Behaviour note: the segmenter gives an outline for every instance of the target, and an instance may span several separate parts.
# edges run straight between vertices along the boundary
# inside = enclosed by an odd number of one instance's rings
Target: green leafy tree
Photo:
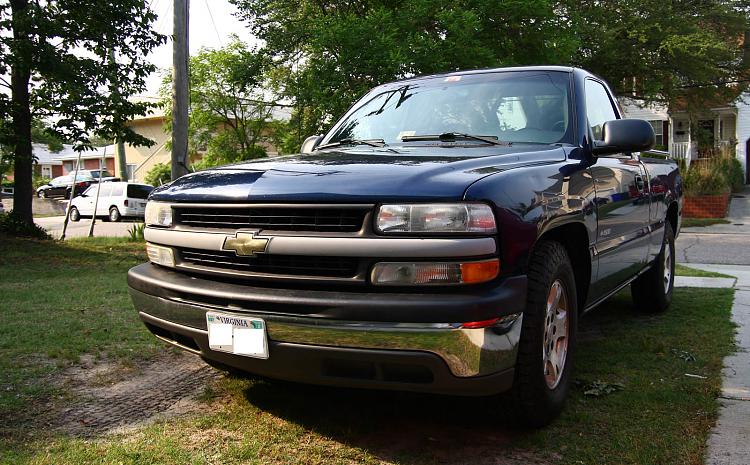
[[[381,83],[414,75],[470,68],[538,63],[565,63],[573,53],[576,45],[568,22],[556,14],[556,2],[549,0],[453,0],[358,1],[308,0],[231,0],[256,36],[262,40],[278,66],[273,75],[283,97],[296,103],[290,126],[296,134],[296,148],[305,136],[320,132],[367,90]]]
[[[553,64],[582,66],[605,78],[619,94],[654,101],[673,103],[681,99],[696,101],[722,93],[738,92],[735,83],[746,81],[749,59],[743,59],[743,43],[750,44],[746,1],[723,0],[681,1],[646,0],[375,0],[371,1],[297,0],[231,0],[256,36],[262,40],[278,66],[272,73],[283,97],[295,103],[290,129],[295,137],[287,139],[287,146],[300,143],[305,136],[321,132],[372,86],[404,77],[462,69],[518,65]]]
[[[275,103],[267,101],[272,94],[266,90],[271,86],[267,75],[271,65],[271,59],[265,54],[249,48],[235,36],[229,44],[220,49],[202,49],[197,55],[190,57],[190,89],[189,144],[191,153],[204,152],[203,159],[192,167],[198,169],[267,156],[262,144],[270,140],[270,122]],[[167,94],[171,86],[171,76],[168,76],[162,89],[162,94]],[[167,118],[167,129],[171,131],[171,118]]]
[[[166,39],[152,30],[152,25],[156,18],[144,0],[121,0],[117,2],[103,2],[91,0],[11,0],[0,4],[0,76],[10,75],[10,82],[3,80],[2,84],[10,89],[10,95],[0,92],[0,119],[10,121],[0,135],[0,145],[12,147],[16,188],[14,208],[21,221],[32,224],[31,200],[32,196],[32,118],[55,118],[49,131],[62,139],[72,141],[80,151],[91,147],[90,136],[116,138],[135,145],[152,145],[152,141],[137,134],[123,123],[147,111],[148,104],[131,102],[128,98],[146,89],[146,77],[155,69],[144,57]],[[111,50],[118,57],[117,63],[107,60]]]
[[[170,182],[171,178],[171,168],[169,164],[163,163],[157,163],[147,172],[145,178],[145,182],[154,186],[159,186],[166,183]]]
[[[671,105],[677,100],[711,98],[722,92],[736,93],[738,81],[745,80],[748,69],[748,60],[743,58],[748,41],[742,39],[747,35],[748,23],[747,12],[741,2],[724,0],[680,1],[646,0],[565,0],[561,7],[573,25],[579,49],[570,62],[605,77],[619,95],[628,95],[646,101],[661,101]]]

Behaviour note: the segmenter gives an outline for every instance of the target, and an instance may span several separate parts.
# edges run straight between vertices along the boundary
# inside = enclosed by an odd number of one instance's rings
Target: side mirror
[[[595,141],[592,149],[593,155],[604,155],[625,152],[635,152],[649,150],[654,146],[655,140],[655,136],[653,128],[649,122],[638,119],[619,119],[605,122],[603,128],[603,141]]]
[[[322,135],[311,136],[306,138],[303,143],[301,147],[300,153],[311,153],[319,145],[322,140],[324,136]]]

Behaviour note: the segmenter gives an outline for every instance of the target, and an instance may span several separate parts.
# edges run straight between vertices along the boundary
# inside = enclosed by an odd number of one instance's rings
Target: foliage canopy
[[[230,43],[219,49],[203,49],[190,58],[190,84],[189,147],[190,153],[205,152],[202,159],[194,167],[203,168],[266,156],[266,152],[263,143],[269,140],[270,121],[275,105],[270,98],[268,73],[272,62],[268,55],[249,48],[235,36]],[[167,76],[161,93],[167,96],[171,87],[171,76]],[[171,130],[171,118],[167,118],[167,129]],[[171,110],[166,97],[165,103],[169,115]]]
[[[0,92],[0,119],[7,122],[0,136],[0,144],[13,148],[16,186],[16,200],[14,207],[22,221],[31,222],[31,177],[32,164],[31,141],[32,118],[55,118],[48,132],[75,145],[82,150],[91,147],[90,136],[96,136],[122,140],[135,145],[149,145],[154,143],[125,126],[125,122],[147,111],[148,104],[131,101],[130,97],[146,90],[146,78],[155,68],[144,58],[153,49],[165,41],[165,37],[158,34],[151,27],[156,18],[144,0],[121,0],[117,2],[104,2],[88,0],[11,0],[0,4],[0,75],[10,75],[10,83],[3,79],[0,83],[10,89],[10,95]],[[117,62],[109,59],[110,52],[117,57]]]
[[[575,65],[585,68],[607,79],[618,94],[671,103],[682,97],[687,88],[709,84],[713,93],[726,82],[744,79],[748,64],[743,59],[743,35],[747,26],[747,13],[743,3],[729,0],[678,1],[648,0],[429,0],[348,0],[231,0],[256,36],[264,41],[266,49],[279,66],[274,75],[283,96],[296,104],[291,127],[297,128],[297,142],[309,134],[321,132],[364,92],[378,84],[411,76],[462,69],[539,64]]]

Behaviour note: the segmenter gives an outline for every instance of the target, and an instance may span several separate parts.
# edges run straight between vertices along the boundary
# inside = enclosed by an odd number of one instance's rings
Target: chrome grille
[[[352,278],[357,274],[359,262],[358,258],[342,257],[329,257],[282,255],[267,255],[263,254],[252,257],[240,257],[233,252],[213,251],[190,249],[178,249],[182,262],[188,265],[194,265],[215,270],[228,270],[249,273],[281,275]]]
[[[248,228],[284,231],[339,232],[355,232],[360,230],[369,207],[346,207],[318,206],[302,207],[298,206],[288,207],[284,206],[242,207],[187,206],[183,208],[177,204],[174,208],[176,224],[193,227],[220,229],[235,229]]]

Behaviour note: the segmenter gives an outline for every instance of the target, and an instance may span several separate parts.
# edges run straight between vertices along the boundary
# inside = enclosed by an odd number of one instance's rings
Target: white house
[[[746,172],[746,183],[750,183],[750,172],[748,172],[750,149],[750,93],[745,93],[729,102],[715,101],[695,116],[694,122],[704,130],[704,145],[719,147],[734,147],[736,156]],[[653,104],[644,106],[637,101],[627,98],[619,98],[625,117],[650,120],[656,135],[656,146],[669,152],[672,158],[692,160],[699,157],[699,145],[695,139],[695,132],[691,126],[691,120],[686,110],[678,107],[670,109],[663,105]]]

